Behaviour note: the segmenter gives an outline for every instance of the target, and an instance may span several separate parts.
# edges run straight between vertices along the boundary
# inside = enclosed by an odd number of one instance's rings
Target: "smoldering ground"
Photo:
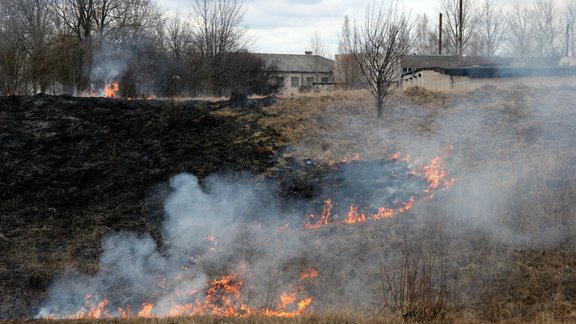
[[[497,318],[502,311],[510,311],[516,316],[535,312],[533,304],[526,303],[513,312],[502,303],[519,289],[536,289],[541,306],[549,295],[560,294],[565,301],[574,297],[560,285],[545,292],[521,283],[514,278],[516,263],[526,259],[519,251],[537,251],[545,255],[550,248],[569,249],[574,227],[573,204],[576,193],[572,174],[575,169],[572,147],[575,132],[570,126],[576,117],[561,98],[574,98],[572,89],[547,89],[538,91],[523,87],[504,89],[485,87],[473,92],[454,95],[443,95],[426,103],[418,103],[418,98],[429,93],[410,93],[390,106],[389,120],[380,130],[361,128],[373,122],[346,115],[344,120],[357,120],[331,129],[329,137],[359,144],[347,144],[349,148],[372,157],[397,150],[411,155],[413,161],[427,161],[434,155],[441,155],[449,176],[457,179],[452,187],[435,193],[433,199],[422,199],[409,211],[390,219],[351,226],[335,225],[315,231],[303,231],[299,226],[290,226],[289,230],[277,231],[284,223],[299,224],[305,215],[299,207],[287,208],[275,199],[275,183],[255,186],[251,177],[232,182],[213,175],[202,187],[193,175],[180,175],[171,180],[173,192],[166,201],[162,248],[149,237],[125,233],[111,235],[104,241],[99,273],[94,276],[68,275],[56,281],[49,290],[49,297],[39,313],[66,317],[86,307],[85,294],[110,299],[113,306],[130,304],[135,307],[147,301],[158,305],[152,313],[164,315],[172,304],[191,301],[178,299],[182,290],[204,291],[211,277],[239,271],[246,282],[243,300],[256,308],[274,307],[281,292],[295,282],[300,272],[309,268],[317,269],[320,276],[306,286],[306,294],[315,297],[310,311],[320,312],[341,309],[366,310],[374,312],[400,310],[408,314],[414,309],[427,309],[427,316],[436,316],[443,310],[473,307]],[[336,125],[341,117],[337,102],[327,110],[333,113],[317,117]],[[357,192],[359,173],[349,172],[353,177],[343,182],[343,192]],[[320,150],[311,139],[302,151]],[[401,278],[406,271],[414,276],[412,285]],[[379,177],[376,173],[367,172],[368,176]]]

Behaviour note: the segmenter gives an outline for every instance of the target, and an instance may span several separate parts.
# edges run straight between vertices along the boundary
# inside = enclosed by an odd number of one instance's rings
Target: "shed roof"
[[[576,67],[563,66],[545,67],[531,67],[493,66],[481,66],[479,67],[467,67],[445,68],[434,68],[435,71],[444,74],[454,76],[467,76],[473,78],[495,78],[518,77],[523,77],[546,76],[556,77],[575,76],[576,74]]]
[[[331,73],[335,66],[335,61],[318,55],[279,54],[256,53],[256,55],[265,60],[267,67],[274,71],[281,72],[310,72]]]
[[[421,69],[426,68],[445,68],[469,66],[480,65],[487,66],[502,65],[523,64],[527,66],[550,66],[551,62],[546,58],[537,57],[531,58],[503,57],[464,56],[462,57],[454,56],[443,56],[421,55],[404,55],[401,60],[401,64],[403,68]]]

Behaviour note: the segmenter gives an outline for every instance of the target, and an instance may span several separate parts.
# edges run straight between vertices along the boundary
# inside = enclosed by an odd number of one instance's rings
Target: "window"
[[[322,83],[328,83],[329,82],[329,78],[327,77],[322,77],[321,80]]]
[[[297,77],[291,77],[291,87],[298,87],[299,85],[299,78]]]
[[[314,81],[314,77],[306,77],[306,85],[308,86],[312,86],[312,85]]]

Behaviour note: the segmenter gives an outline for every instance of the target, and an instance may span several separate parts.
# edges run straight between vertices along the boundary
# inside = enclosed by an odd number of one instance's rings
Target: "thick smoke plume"
[[[316,197],[278,200],[276,184],[254,180],[250,175],[215,175],[201,181],[191,174],[182,174],[171,179],[172,192],[166,201],[161,243],[146,235],[123,233],[110,234],[104,241],[99,270],[95,275],[68,274],[57,280],[49,289],[49,297],[38,313],[38,317],[89,317],[89,311],[104,301],[110,316],[119,316],[117,308],[140,310],[147,304],[154,304],[149,316],[173,315],[174,305],[203,304],[215,279],[232,274],[242,279],[242,294],[236,302],[260,310],[279,310],[283,292],[297,291],[297,300],[314,299],[307,311],[332,311],[342,309],[395,311],[421,307],[436,312],[449,302],[453,305],[487,305],[486,299],[499,293],[497,284],[486,287],[486,282],[496,282],[515,265],[507,259],[517,249],[557,246],[571,236],[575,223],[569,216],[573,211],[574,183],[565,179],[576,170],[571,150],[576,133],[567,125],[576,121],[576,116],[557,103],[538,99],[550,94],[539,93],[527,101],[527,88],[520,87],[503,90],[485,87],[453,102],[445,100],[440,107],[405,102],[391,109],[389,118],[395,121],[378,130],[361,131],[371,122],[358,118],[330,136],[356,143],[354,149],[368,159],[337,164],[328,173],[316,172],[318,160],[310,159],[296,169],[311,183]],[[420,177],[423,164],[433,160],[436,155],[446,164],[447,179],[456,178],[455,182],[436,191],[429,191],[430,182]],[[368,214],[380,206],[395,209],[394,217],[352,225],[343,224],[349,203],[355,203]],[[321,200],[332,198],[330,219],[339,219],[334,226],[304,227],[313,212],[322,221],[326,209]],[[397,212],[411,195],[416,197],[413,208],[402,213]],[[419,284],[408,287],[401,276],[409,272]],[[386,155],[397,150],[413,157],[394,160]],[[310,270],[318,271],[318,276],[302,283],[300,276]],[[328,111],[324,121],[338,118],[338,112]],[[320,152],[322,143],[315,147],[313,142],[307,149]],[[328,138],[328,134],[311,134],[309,138]],[[397,298],[409,290],[411,299]],[[296,311],[295,306],[290,306],[284,311]],[[483,288],[484,295],[473,293]],[[219,313],[203,308],[206,313]]]
[[[339,254],[338,249],[318,250],[316,235],[306,229],[315,229],[335,223],[374,221],[408,209],[415,197],[430,195],[430,182],[410,168],[408,163],[395,156],[382,161],[363,162],[359,161],[338,162],[322,176],[324,185],[333,188],[319,195],[334,197],[338,208],[331,211],[332,215],[322,212],[322,219],[315,219],[313,213],[307,219],[302,210],[322,210],[311,202],[294,204],[301,208],[297,210],[274,198],[277,191],[274,184],[262,181],[255,184],[247,175],[235,176],[233,181],[221,176],[210,176],[201,184],[195,176],[188,174],[177,175],[170,182],[173,191],[165,203],[165,220],[162,227],[163,240],[161,247],[149,236],[130,233],[112,233],[104,240],[99,271],[93,276],[68,274],[56,282],[50,287],[48,300],[37,316],[62,318],[134,316],[141,315],[147,304],[154,306],[146,316],[162,316],[192,314],[196,312],[181,311],[181,305],[194,305],[198,312],[224,315],[228,312],[213,308],[229,301],[218,301],[216,305],[198,306],[215,298],[209,291],[214,285],[214,277],[231,275],[241,281],[242,290],[248,297],[234,296],[241,305],[248,304],[264,314],[282,316],[302,313],[312,300],[311,293],[318,294],[311,280],[315,279],[322,266],[318,261],[327,256]],[[353,216],[346,208],[354,203],[360,209]],[[292,294],[296,305],[287,306],[285,300]],[[379,175],[377,180],[363,185],[362,180],[374,179],[374,173]],[[342,269],[348,268],[339,262],[332,265]],[[309,171],[315,171],[317,166],[308,166]],[[377,211],[380,206],[390,212]]]
[[[189,174],[181,174],[171,180],[173,192],[168,198],[165,205],[166,219],[163,225],[164,246],[160,247],[150,236],[127,233],[110,234],[103,242],[103,250],[100,260],[100,270],[93,276],[70,274],[59,279],[50,288],[48,301],[39,312],[38,317],[89,317],[91,309],[97,308],[104,299],[111,310],[107,316],[122,316],[114,310],[120,308],[126,310],[128,306],[138,310],[142,304],[155,304],[151,316],[167,316],[175,305],[193,304],[207,297],[202,293],[208,288],[208,280],[214,276],[240,272],[246,285],[262,289],[261,272],[269,271],[283,259],[289,259],[298,253],[300,244],[297,235],[276,232],[270,225],[279,223],[271,218],[281,216],[274,204],[261,199],[260,192],[264,189],[241,182],[228,183],[217,177],[209,177],[202,189],[197,178]],[[267,217],[267,225],[257,221],[264,213]],[[261,301],[261,306],[268,306],[272,301]]]

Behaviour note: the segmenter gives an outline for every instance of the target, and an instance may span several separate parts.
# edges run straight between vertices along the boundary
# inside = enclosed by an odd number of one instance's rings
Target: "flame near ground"
[[[396,167],[391,176],[397,177],[398,170],[424,184],[415,192],[393,200],[389,206],[380,206],[374,210],[357,204],[351,204],[346,215],[334,213],[332,198],[327,198],[320,214],[309,214],[300,224],[273,222],[264,225],[259,222],[244,222],[243,214],[251,214],[256,205],[275,215],[281,214],[267,202],[263,202],[257,191],[243,185],[208,184],[208,189],[201,187],[193,175],[180,175],[171,180],[174,191],[167,201],[165,209],[167,216],[164,226],[165,246],[159,248],[151,237],[125,233],[112,234],[105,240],[100,261],[100,271],[93,276],[69,274],[56,281],[49,290],[49,297],[37,317],[48,319],[82,319],[189,316],[194,315],[239,316],[259,315],[274,317],[294,317],[309,312],[315,297],[310,291],[315,281],[322,276],[322,269],[303,265],[291,270],[273,267],[280,264],[287,247],[293,245],[302,231],[312,231],[329,226],[343,226],[382,220],[404,213],[423,199],[432,199],[435,192],[449,187],[455,179],[448,179],[444,164],[438,156],[426,164],[395,153],[382,160]],[[262,288],[264,267],[280,272],[285,271],[282,282],[272,291]],[[255,253],[242,251],[242,236],[261,237]],[[341,161],[330,161],[325,165],[330,168],[363,162],[358,157]],[[292,253],[297,253],[298,247],[290,249]],[[254,253],[259,257],[246,257]]]

